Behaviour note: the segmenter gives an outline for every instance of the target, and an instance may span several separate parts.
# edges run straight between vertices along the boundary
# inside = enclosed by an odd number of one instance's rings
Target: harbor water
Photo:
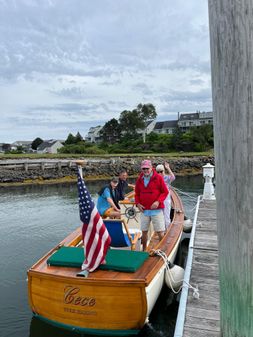
[[[28,304],[27,287],[27,269],[49,250],[55,246],[71,232],[80,225],[76,184],[59,185],[43,185],[0,188],[0,254],[1,258],[0,291],[1,304],[0,309],[0,337],[68,337],[81,336],[76,333],[63,330],[49,325],[34,318]],[[139,336],[146,336],[151,337],[160,336],[169,337],[173,335],[178,305],[177,301],[171,301],[171,293],[168,289],[164,289],[150,317],[149,323],[144,327]],[[203,192],[203,181],[201,176],[189,176],[187,177],[178,177],[173,184],[178,190],[183,202],[186,215],[193,218],[197,196]],[[87,187],[92,195],[96,200],[96,193],[106,183],[98,180],[97,182],[87,182]]]

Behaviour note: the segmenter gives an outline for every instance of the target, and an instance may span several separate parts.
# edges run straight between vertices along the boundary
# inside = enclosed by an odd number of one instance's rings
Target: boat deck
[[[183,332],[183,337],[216,337],[220,336],[220,315],[219,292],[218,256],[217,230],[216,219],[216,200],[204,200],[200,202],[197,218],[195,237],[193,248],[193,257],[190,284],[194,286],[198,285],[199,293],[199,299],[193,297],[193,291],[189,290],[188,295],[186,313]]]
[[[86,282],[93,281],[104,283],[109,281],[119,283],[133,283],[131,284],[141,283],[147,286],[155,276],[157,272],[163,265],[163,260],[157,256],[152,256],[146,260],[142,266],[135,272],[131,273],[103,270],[97,270],[89,274],[89,276]],[[61,246],[77,246],[81,241],[81,227],[79,227],[58,245],[49,252],[30,268],[29,274],[38,273],[46,277],[50,276],[55,277],[77,278],[83,281],[83,278],[78,277],[76,274],[80,272],[80,268],[76,268],[48,266],[47,263],[48,258]],[[183,207],[180,199],[176,198],[176,194],[171,193],[175,206],[176,211],[173,220],[174,224],[170,226],[165,236],[161,242],[154,236],[149,246],[149,251],[153,248],[164,250],[168,257],[171,251],[172,252],[174,247],[176,246],[182,232],[183,220],[184,218]]]

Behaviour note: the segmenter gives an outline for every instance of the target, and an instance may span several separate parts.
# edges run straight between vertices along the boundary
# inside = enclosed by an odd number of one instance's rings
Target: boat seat
[[[104,223],[106,227],[111,238],[111,242],[110,246],[116,248],[130,247],[132,251],[133,250],[136,250],[136,245],[142,234],[140,230],[138,229],[133,228],[129,229],[125,220],[123,219],[103,219]]]
[[[105,259],[107,263],[99,265],[98,269],[105,270],[111,270],[123,272],[134,272],[139,269],[149,256],[147,252],[136,251],[126,250],[122,250],[108,249]],[[80,247],[68,247],[62,246],[50,256],[46,263],[50,266],[67,267],[77,268],[81,268],[83,262],[85,258],[84,253],[84,249]]]

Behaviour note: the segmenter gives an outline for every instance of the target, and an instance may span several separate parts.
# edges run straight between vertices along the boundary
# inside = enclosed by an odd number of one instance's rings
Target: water
[[[49,250],[80,225],[78,209],[76,184],[72,185],[61,185],[10,187],[0,189],[0,214],[0,254],[1,258],[0,291],[1,304],[0,309],[0,337],[72,337],[80,335],[56,328],[33,318],[28,303],[26,273],[27,269]],[[167,337],[172,336],[176,317],[178,304],[174,302],[170,304],[170,292],[165,288],[150,317],[150,321],[139,335],[148,337],[162,336]],[[203,184],[202,177],[178,177],[173,185],[186,193],[181,195],[187,216],[192,218],[194,214],[192,210],[196,204],[197,196],[203,192]],[[87,183],[88,188],[93,197],[105,182]]]

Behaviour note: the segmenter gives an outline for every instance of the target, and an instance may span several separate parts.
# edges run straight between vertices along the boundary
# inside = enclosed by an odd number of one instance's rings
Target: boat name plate
[[[64,303],[66,304],[70,304],[75,305],[92,307],[96,305],[96,299],[93,297],[89,297],[79,296],[80,288],[73,286],[68,285],[68,286],[65,287],[64,292]]]

